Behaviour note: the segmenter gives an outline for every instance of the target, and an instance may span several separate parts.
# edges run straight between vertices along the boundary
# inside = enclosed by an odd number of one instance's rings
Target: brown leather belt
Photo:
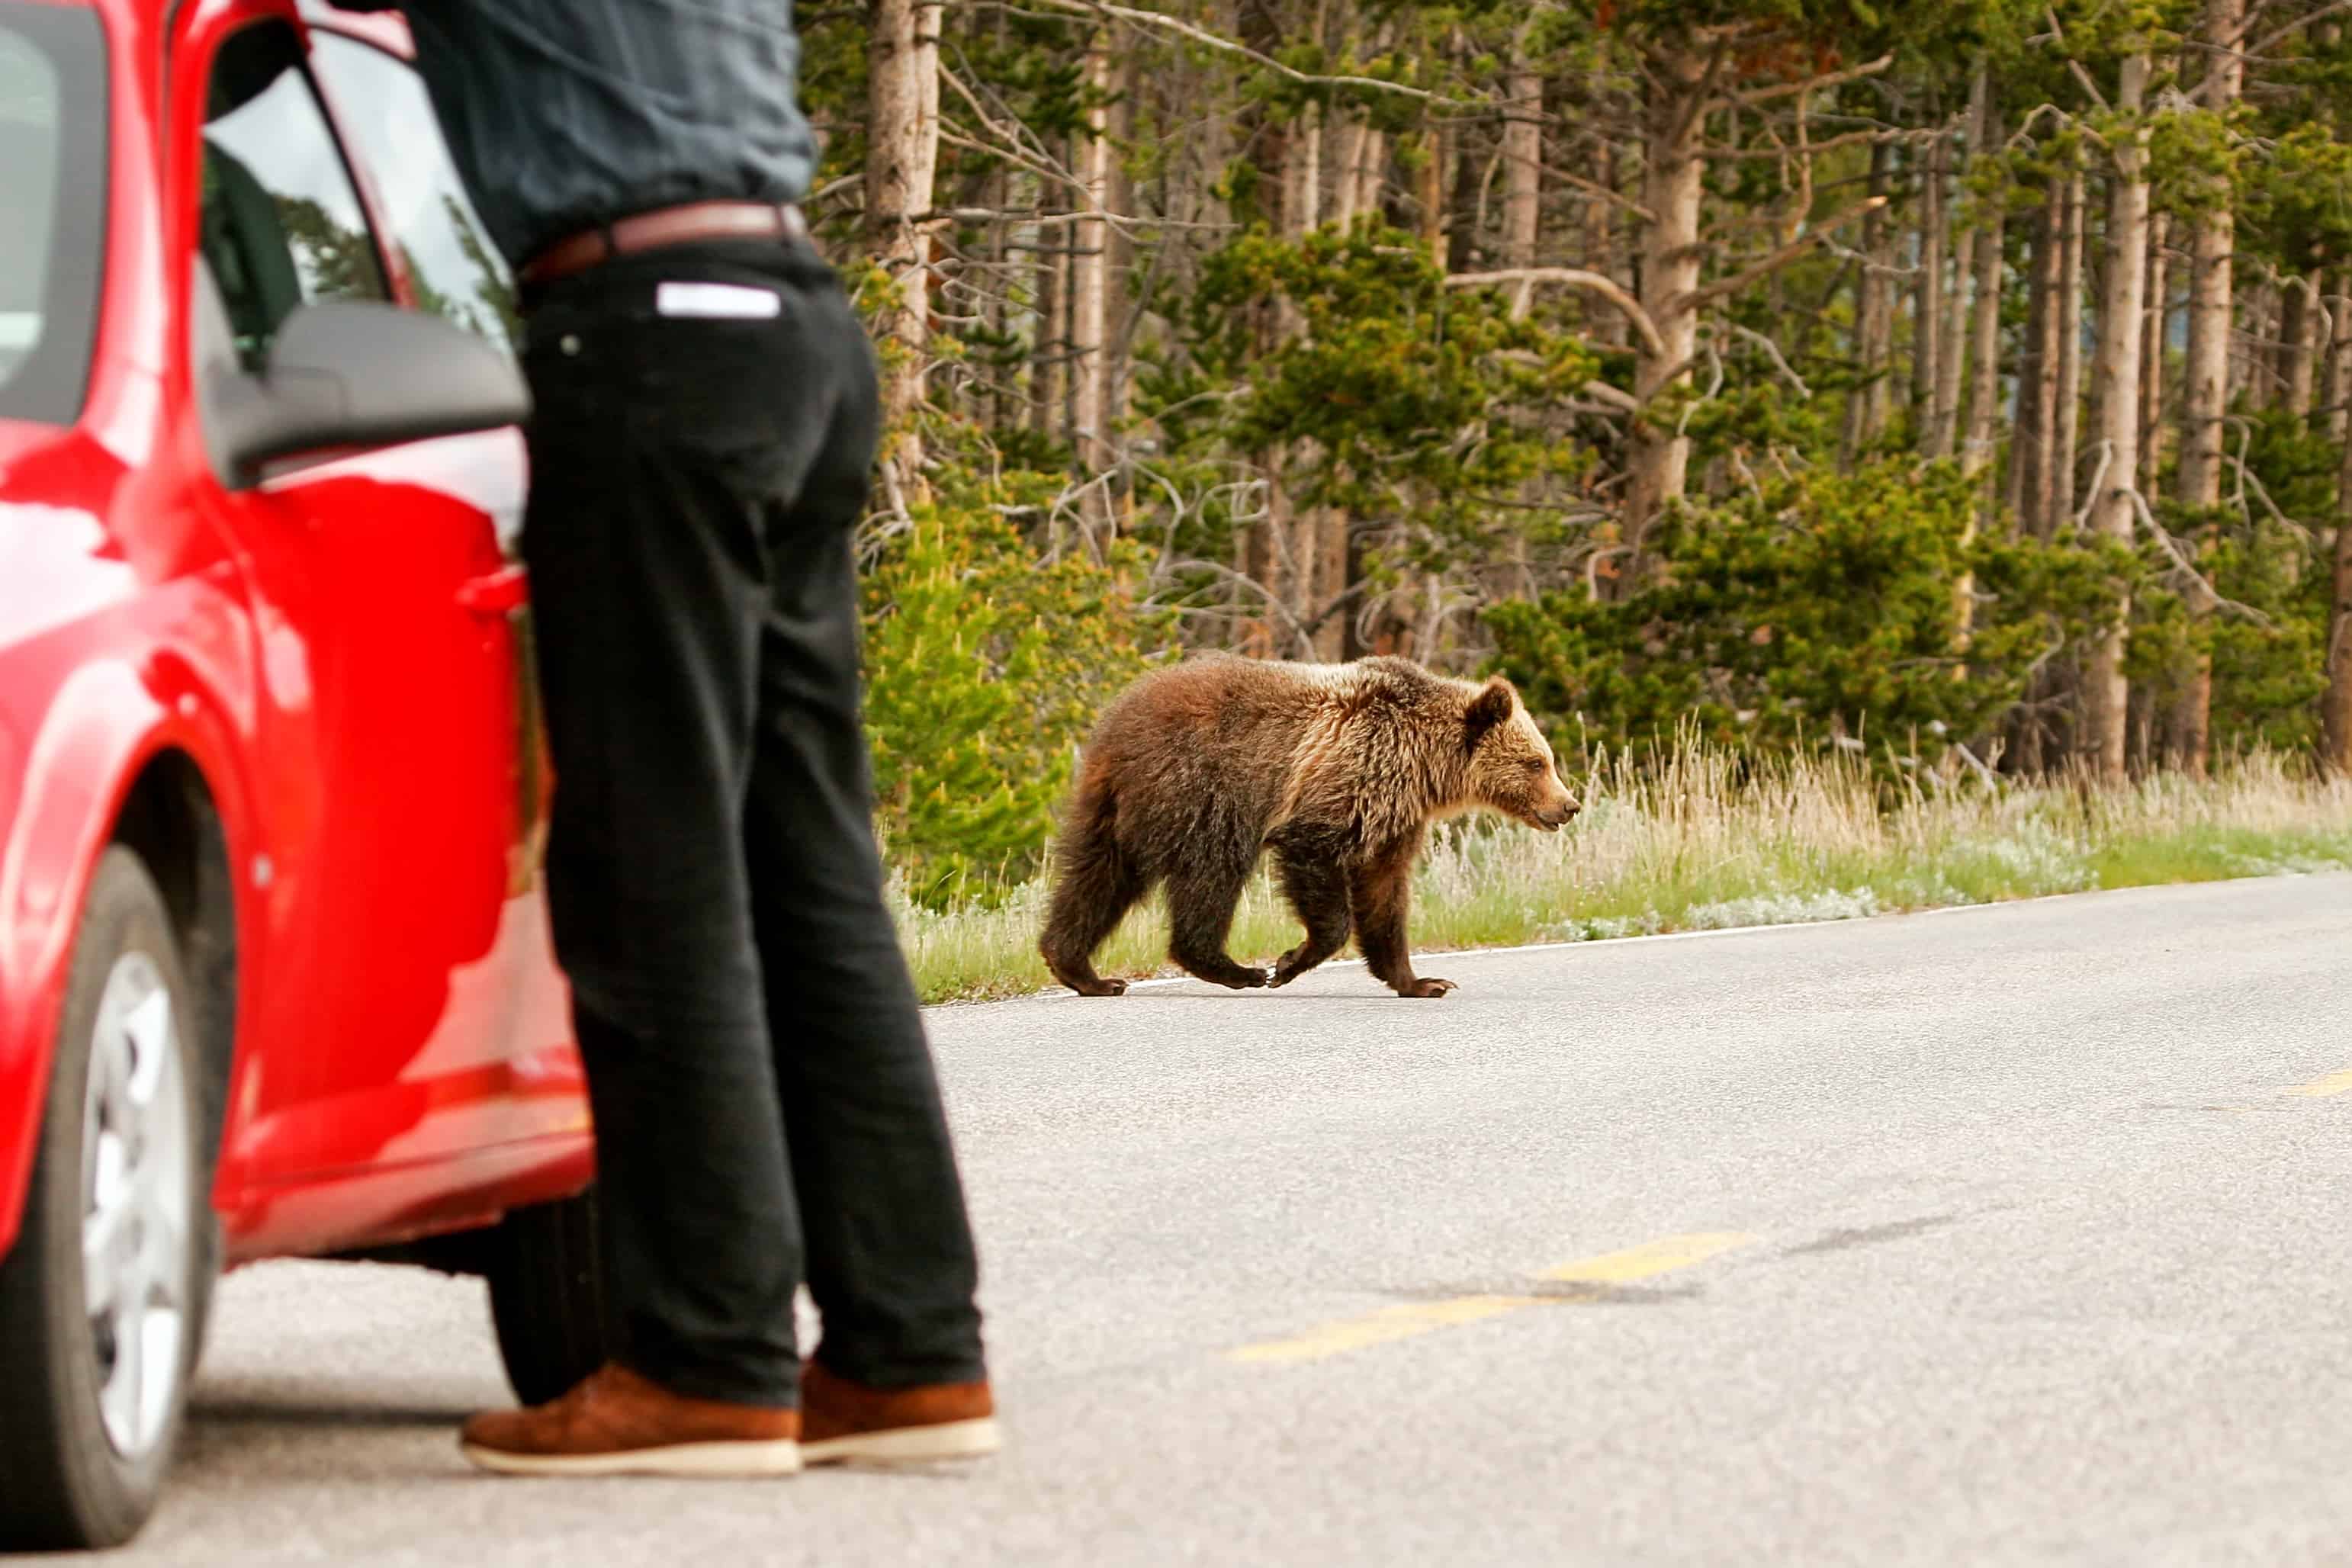
[[[809,229],[797,205],[733,201],[708,201],[641,213],[553,242],[530,258],[517,272],[522,282],[539,284],[581,272],[613,258],[701,240],[753,237],[806,239]]]

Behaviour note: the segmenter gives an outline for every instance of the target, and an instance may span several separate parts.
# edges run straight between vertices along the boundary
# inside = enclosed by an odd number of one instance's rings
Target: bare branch
[[[1655,222],[1655,216],[1649,208],[1621,192],[1547,162],[1541,168],[1546,176],[1612,203],[1645,222]]]
[[[2332,0],[2327,4],[2322,5],[2274,30],[2254,44],[2238,51],[2243,57],[2260,57],[2297,32],[2326,17],[2352,8],[2352,0]],[[2250,13],[2245,26],[2241,28],[2238,38],[2229,41],[2233,47],[2242,41],[2256,17]]]
[[[2136,486],[2126,486],[2140,524],[2171,561],[2177,572],[2200,590],[2199,596],[2212,608],[2230,611],[2266,628],[2275,625],[2269,616],[2258,609],[2223,596],[2182,550],[2178,541],[2155,519],[2145,498]]]
[[[1028,5],[1067,15],[1096,16],[1158,29],[1217,50],[1247,58],[1258,66],[1303,85],[1360,88],[1390,92],[1422,101],[1465,109],[1486,110],[1490,105],[1454,99],[1441,93],[1383,79],[1349,75],[1322,75],[1302,71],[1277,59],[1179,17],[1097,0],[1027,0]],[[1034,16],[1039,13],[1012,5],[996,5],[994,8]]]
[[[1795,388],[1801,396],[1810,400],[1813,395],[1808,384],[1788,362],[1778,346],[1765,334],[1736,322],[1725,322],[1735,334],[1761,347],[1775,365]]]
[[[1580,390],[1584,395],[1624,413],[1638,413],[1643,405],[1640,400],[1622,389],[1597,380],[1587,381]]]
[[[2078,529],[2086,523],[2092,511],[2096,508],[2113,455],[2113,443],[2103,439],[2098,445],[2098,465],[2085,493],[2087,498],[2073,521]]]
[[[2070,70],[2101,110],[2105,111],[2111,108],[2104,94],[2068,45],[2054,8],[2045,5],[2045,14],[2057,47],[2065,56]]]
[[[1713,106],[1715,87],[1729,57],[1729,37],[1715,43],[1703,73],[1689,99],[1684,112],[1674,126],[1669,140],[1670,144],[1680,146],[1705,118]]]
[[[1825,141],[1806,143],[1804,151],[1815,153],[1852,145],[1894,143],[1911,139],[1916,133],[1899,130],[1859,130],[1834,136]],[[1769,161],[1789,157],[1791,150],[1784,146],[1767,145],[1751,147],[1706,147],[1699,150],[1700,155],[1712,160],[1742,160]]]
[[[1667,351],[1657,326],[1640,302],[1619,284],[1604,275],[1584,269],[1559,268],[1525,268],[1450,275],[1444,281],[1447,287],[1478,287],[1517,283],[1526,285],[1551,283],[1596,294],[1616,307],[1633,326],[1654,355],[1662,355]]]
[[[1787,266],[1829,236],[1832,231],[1888,204],[1889,198],[1883,195],[1872,196],[1813,227],[1810,233],[1785,246],[1736,275],[1680,296],[1669,304],[1666,313],[1673,315],[1701,308],[1715,300],[1737,293]]]
[[[1783,98],[1834,87],[1884,71],[1892,64],[1893,56],[1889,54],[1857,67],[1795,82],[1785,82],[1731,95],[1727,101],[1742,107],[1752,107]]]

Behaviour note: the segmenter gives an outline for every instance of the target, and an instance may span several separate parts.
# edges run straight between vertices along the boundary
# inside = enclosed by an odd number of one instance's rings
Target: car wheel
[[[611,1340],[598,1261],[599,1228],[596,1196],[593,1189],[575,1198],[512,1211],[488,1237],[487,1278],[497,1339],[509,1383],[523,1405],[535,1405],[563,1394],[603,1363]]]
[[[217,1257],[209,1201],[211,1163],[191,997],[163,899],[136,855],[118,847],[100,860],[80,921],[20,1237],[0,1266],[0,1549],[110,1547],[135,1536],[154,1509],[177,1440]]]

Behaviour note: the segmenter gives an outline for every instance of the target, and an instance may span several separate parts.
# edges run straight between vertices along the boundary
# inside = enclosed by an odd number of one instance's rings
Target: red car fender
[[[22,798],[13,803],[0,795],[0,1256],[16,1238],[37,1147],[79,911],[98,858],[111,840],[129,791],[152,759],[173,751],[185,755],[206,783],[219,813],[233,869],[244,865],[245,791],[228,759],[235,755],[229,715],[183,659],[162,652],[143,663],[112,658],[84,663],[61,683],[21,759],[12,758],[8,731],[0,727],[0,788],[13,776],[24,779]],[[239,931],[249,930],[250,877],[233,874]],[[240,962],[240,992],[249,973]]]

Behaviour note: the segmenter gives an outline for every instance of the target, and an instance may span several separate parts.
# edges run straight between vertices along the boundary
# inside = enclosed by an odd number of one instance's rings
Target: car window
[[[510,272],[493,247],[457,172],[426,89],[417,72],[406,62],[369,44],[322,31],[312,33],[314,63],[343,114],[353,150],[376,185],[389,235],[423,308],[512,350],[520,343],[516,293]]]
[[[298,306],[328,299],[384,300],[390,299],[375,243],[348,169],[303,64],[300,44],[290,26],[271,20],[240,31],[221,46],[207,87],[200,242],[226,308],[240,360],[248,370],[259,371],[280,324]]]
[[[67,424],[79,415],[86,389],[94,334],[106,203],[106,100],[102,32],[94,13],[0,0],[0,416]]]

